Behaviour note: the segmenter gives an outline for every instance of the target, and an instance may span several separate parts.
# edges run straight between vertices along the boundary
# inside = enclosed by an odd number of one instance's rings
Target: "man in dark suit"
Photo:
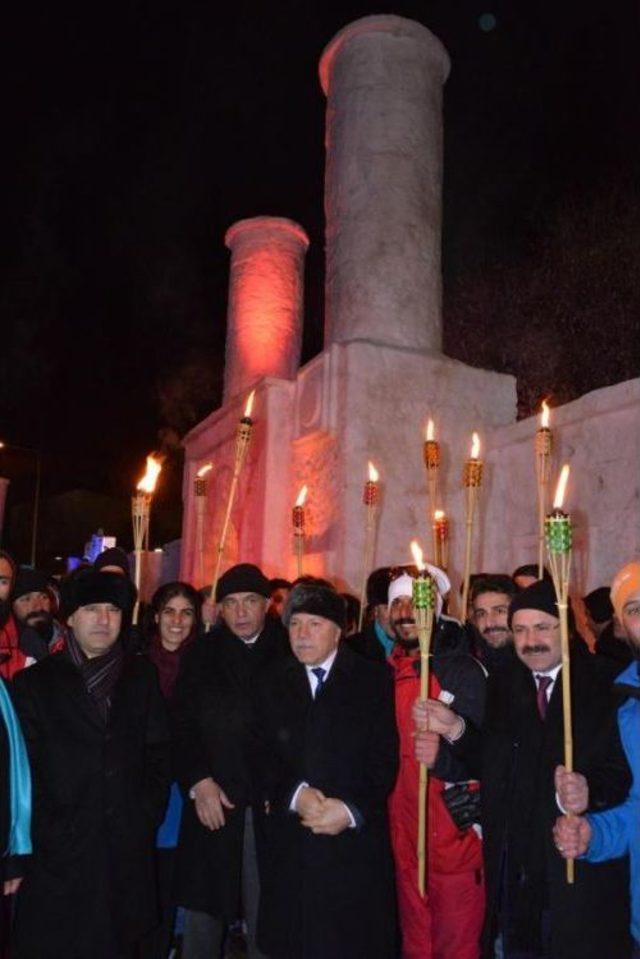
[[[255,791],[252,762],[253,746],[251,687],[266,665],[289,654],[286,632],[279,621],[266,616],[271,584],[256,565],[239,564],[227,570],[217,583],[216,596],[221,621],[186,652],[174,696],[178,778],[190,800],[184,807],[178,851],[178,902],[187,909],[183,947],[183,959],[218,959],[227,927],[242,912],[248,927],[247,943],[249,959],[261,957],[254,938],[259,894],[258,853],[264,808]]]
[[[341,641],[345,619],[344,601],[334,590],[311,582],[294,587],[284,612],[294,658],[275,664],[256,689],[256,714],[263,795],[268,806],[266,859],[259,920],[259,943],[268,955],[276,959],[390,959],[395,955],[395,925],[393,871],[389,840],[386,803],[397,774],[398,748],[391,677],[387,667],[359,656]]]
[[[62,605],[70,628],[66,650],[50,656],[16,676],[12,689],[28,750],[33,782],[32,840],[33,852],[17,897],[14,959],[122,959],[131,955],[137,941],[157,923],[154,865],[154,837],[165,809],[170,777],[170,747],[168,723],[155,669],[146,659],[123,652],[120,636],[133,600],[133,586],[121,576],[88,570],[62,584]]]
[[[541,580],[517,594],[511,601],[509,615],[516,656],[512,665],[489,674],[485,718],[482,731],[443,704],[431,701],[413,708],[418,718],[427,719],[429,730],[418,729],[416,758],[431,765],[438,751],[440,734],[448,739],[452,751],[468,762],[470,770],[481,780],[487,900],[483,955],[492,957],[497,933],[506,959],[624,959],[629,953],[627,885],[627,865],[623,860],[597,865],[576,861],[575,883],[567,884],[564,862],[553,846],[552,828],[558,814],[556,790],[562,791],[570,813],[603,809],[623,801],[632,781],[618,735],[610,672],[578,644],[571,653],[571,679],[575,774],[564,771],[560,625],[553,584]]]

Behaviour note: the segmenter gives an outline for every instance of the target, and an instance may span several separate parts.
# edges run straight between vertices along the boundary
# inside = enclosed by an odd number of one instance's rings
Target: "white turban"
[[[439,617],[442,611],[443,599],[449,591],[451,587],[450,581],[446,573],[442,570],[430,564],[426,564],[426,569],[435,581],[437,590],[436,597],[436,615]],[[395,599],[404,596],[411,598],[413,594],[413,577],[405,572],[397,578],[392,580],[389,585],[388,596],[388,602],[389,608]]]

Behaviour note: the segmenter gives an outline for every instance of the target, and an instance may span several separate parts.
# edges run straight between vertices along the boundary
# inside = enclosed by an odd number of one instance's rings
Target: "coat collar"
[[[338,651],[327,679],[323,688],[323,699],[331,689],[340,686],[344,680],[350,675],[358,658],[358,654],[354,653],[342,639],[338,647]],[[312,696],[305,665],[298,661],[294,655],[286,660],[285,669],[288,681],[298,696],[308,702],[314,702]]]

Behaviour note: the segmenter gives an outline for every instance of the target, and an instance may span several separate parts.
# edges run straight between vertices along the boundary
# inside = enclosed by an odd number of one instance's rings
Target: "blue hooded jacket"
[[[592,831],[592,838],[587,852],[584,858],[591,862],[598,862],[630,854],[631,932],[636,943],[640,943],[640,698],[628,698],[618,710],[618,723],[621,740],[633,777],[633,782],[629,795],[623,804],[603,812],[587,815]],[[623,684],[640,689],[639,663],[634,661],[616,678],[616,684]]]

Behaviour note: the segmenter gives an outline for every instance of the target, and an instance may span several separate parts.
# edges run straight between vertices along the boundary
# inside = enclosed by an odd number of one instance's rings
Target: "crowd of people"
[[[448,614],[452,586],[445,571],[429,566],[437,590],[427,700],[420,698],[421,657],[413,600],[415,568],[376,569],[368,579],[364,628],[357,632],[358,606],[325,579],[269,580],[257,566],[241,562],[220,576],[214,595],[179,581],[158,588],[138,627],[131,624],[136,595],[126,554],[114,547],[58,582],[0,552],[0,839],[3,845],[2,957],[26,959],[220,959],[238,934],[252,959],[640,959],[640,561],[625,564],[610,584],[584,597],[584,637],[569,610],[574,766],[565,769],[560,620],[554,585],[534,567],[473,577],[464,623]],[[425,807],[426,888],[423,896],[418,885],[419,764],[429,768]],[[569,883],[566,862],[574,862],[574,881]]]

